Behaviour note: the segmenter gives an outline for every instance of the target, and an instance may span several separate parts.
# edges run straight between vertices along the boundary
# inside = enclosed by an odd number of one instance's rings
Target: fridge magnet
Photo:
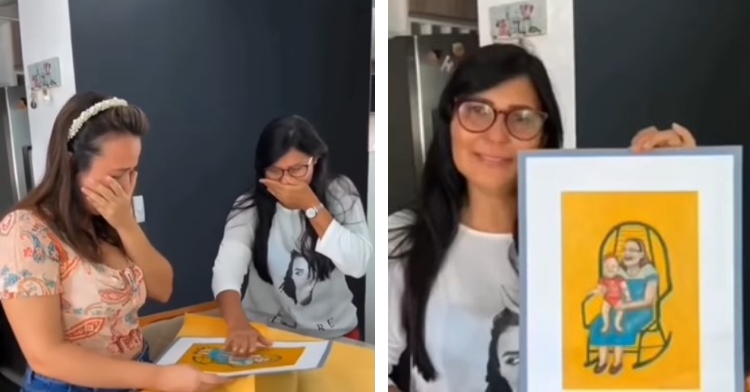
[[[455,62],[452,55],[447,55],[443,57],[440,67],[440,71],[444,73],[450,73],[454,70]]]
[[[452,44],[452,52],[454,56],[458,59],[462,58],[465,54],[465,48],[462,42],[456,42]]]
[[[430,66],[438,67],[440,66],[440,62],[441,52],[440,50],[430,50],[425,56],[425,63]]]
[[[525,356],[519,375],[521,391],[569,392],[586,390],[609,391],[744,391],[744,366],[742,362],[741,201],[741,147],[713,147],[635,155],[626,150],[577,150],[523,153],[520,168],[521,308],[521,351]],[[545,377],[528,377],[543,372]]]
[[[328,341],[298,342],[275,342],[272,347],[260,349],[248,357],[236,357],[225,350],[225,338],[181,338],[164,354],[157,364],[163,365],[176,364],[182,364],[191,366],[202,371],[228,377],[246,377],[255,375],[317,369],[322,367],[326,362],[332,343]]]
[[[489,9],[491,36],[495,43],[502,42],[506,40],[523,37],[545,35],[547,30],[547,19],[546,0],[528,0],[494,6]]]

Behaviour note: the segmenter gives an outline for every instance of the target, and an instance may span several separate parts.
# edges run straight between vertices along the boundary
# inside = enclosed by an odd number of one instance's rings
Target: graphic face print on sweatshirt
[[[318,279],[317,274],[311,266],[309,261],[297,250],[293,250],[291,254],[290,261],[282,283],[279,289],[297,305],[306,306],[312,302],[314,292]]]
[[[502,285],[500,295],[503,302],[507,307],[494,317],[490,334],[491,337],[487,367],[487,375],[486,380],[488,384],[486,392],[518,392],[518,373],[520,362],[520,318],[518,312],[520,305],[520,293],[518,285]],[[513,270],[518,274],[519,262],[518,253],[512,243],[508,251],[508,260]]]
[[[491,333],[491,340],[489,350],[489,356],[487,366],[487,392],[518,392],[518,370],[520,363],[520,336],[519,315],[511,310],[506,308],[494,318]]]
[[[284,257],[285,262],[277,266],[272,272],[275,293],[278,297],[280,308],[269,318],[269,322],[282,325],[291,328],[300,328],[313,329],[317,331],[324,331],[336,329],[341,322],[351,323],[356,320],[350,320],[350,307],[330,306],[339,303],[346,305],[351,304],[351,295],[344,277],[327,257],[317,253],[307,256],[299,250],[294,249]]]

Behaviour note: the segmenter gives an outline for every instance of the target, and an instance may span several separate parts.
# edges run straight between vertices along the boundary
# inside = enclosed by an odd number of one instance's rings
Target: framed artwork
[[[672,392],[745,391],[743,362],[742,321],[741,147],[710,147],[691,150],[633,154],[628,150],[579,150],[525,152],[520,159],[519,208],[521,295],[521,363],[518,392],[647,391]]]

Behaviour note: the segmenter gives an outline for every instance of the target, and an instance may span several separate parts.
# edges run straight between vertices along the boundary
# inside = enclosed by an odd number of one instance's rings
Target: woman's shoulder
[[[10,237],[14,237],[24,233],[46,234],[49,229],[46,223],[33,211],[26,209],[15,209],[5,215],[0,222],[0,236]]]
[[[654,276],[658,276],[658,271],[654,265],[650,263],[647,264],[641,268],[640,275],[642,278],[646,278]]]
[[[247,192],[237,197],[231,206],[227,220],[227,226],[234,226],[238,224],[247,224],[253,222],[256,218],[256,207],[251,192]]]
[[[388,220],[388,225],[389,231],[394,230],[404,229],[412,225],[416,219],[416,215],[414,211],[410,209],[403,209],[393,213],[389,215]]]
[[[413,211],[404,209],[396,212],[388,216],[388,257],[390,262],[399,262],[403,261],[403,254],[409,249],[409,240],[408,235],[409,229],[415,220],[415,215]]]
[[[247,191],[239,195],[234,201],[232,205],[232,209],[245,209],[254,208],[254,200],[253,195],[251,191]]]
[[[360,196],[357,189],[355,185],[351,179],[344,175],[338,175],[329,182],[328,188],[328,193],[336,197],[340,197],[345,196],[355,197],[359,198]]]
[[[408,234],[409,228],[415,220],[415,215],[413,211],[404,208],[388,216],[388,252],[389,290],[394,290],[399,291],[403,290],[403,286],[406,258],[406,254],[410,249]]]
[[[0,265],[7,267],[9,262],[25,262],[31,260],[38,263],[42,260],[41,256],[47,253],[52,247],[57,248],[59,242],[51,229],[37,213],[26,209],[16,209],[4,216],[0,222]],[[18,252],[23,252],[21,256]]]

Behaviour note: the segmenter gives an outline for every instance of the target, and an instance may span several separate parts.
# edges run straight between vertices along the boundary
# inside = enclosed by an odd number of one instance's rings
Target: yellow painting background
[[[258,370],[296,365],[303,354],[305,349],[302,347],[266,348],[262,348],[256,351],[254,355],[261,355],[274,358],[267,362],[253,364],[248,366],[230,366],[221,364],[196,362],[194,358],[202,350],[213,350],[211,349],[225,350],[225,345],[221,344],[193,344],[180,359],[177,363],[188,365],[208,373],[225,374],[254,370]]]
[[[562,195],[563,288],[563,382],[565,390],[609,389],[667,389],[700,390],[699,275],[699,239],[698,192],[662,193],[570,193]],[[667,248],[673,290],[662,303],[661,319],[665,334],[673,333],[670,346],[657,360],[639,369],[631,369],[636,359],[636,354],[624,354],[624,369],[615,377],[605,372],[600,375],[593,374],[593,367],[584,367],[588,334],[583,326],[582,301],[597,285],[601,260],[600,248],[607,235],[618,223],[640,221],[653,227],[661,236]],[[659,260],[660,246],[652,240],[661,285],[666,283],[664,260]],[[658,343],[657,333],[643,340],[643,345]],[[593,305],[598,315],[602,304],[601,299],[596,299]],[[648,349],[642,352],[648,357],[659,350]],[[619,259],[622,255],[621,245],[615,252]],[[592,353],[592,359],[598,354]]]

